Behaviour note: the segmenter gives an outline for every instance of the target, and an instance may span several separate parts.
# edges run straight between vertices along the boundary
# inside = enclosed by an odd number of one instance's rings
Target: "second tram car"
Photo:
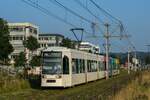
[[[41,76],[41,86],[44,87],[69,87],[88,82],[100,79],[105,78],[105,57],[101,55],[89,53],[87,52],[77,50],[65,48],[66,47],[52,47],[45,49],[42,54],[43,59]],[[118,74],[118,68],[115,62],[115,60],[114,58],[110,58],[113,59],[110,63],[112,63],[109,70],[111,70],[110,74],[114,75]]]

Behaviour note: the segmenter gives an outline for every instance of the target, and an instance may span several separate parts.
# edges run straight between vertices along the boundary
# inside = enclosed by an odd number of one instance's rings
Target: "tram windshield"
[[[43,61],[42,74],[52,74],[50,75],[57,74],[62,74],[62,53],[60,52],[44,52],[43,55]]]

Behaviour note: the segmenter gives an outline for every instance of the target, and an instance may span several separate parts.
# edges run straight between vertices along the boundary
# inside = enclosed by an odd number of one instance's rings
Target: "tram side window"
[[[85,71],[85,64],[83,59],[78,59],[79,71],[79,73],[84,73]]]
[[[87,64],[88,72],[91,72],[91,61],[89,60],[87,60]]]
[[[79,60],[78,59],[74,59],[76,60],[76,73],[79,73]]]
[[[82,74],[83,73],[85,72],[85,60],[82,59],[80,63],[81,65],[81,70],[80,68]]]
[[[94,61],[95,69],[94,71],[97,71],[98,70],[97,66],[98,68],[97,61]]]
[[[85,71],[85,61],[82,59],[78,59],[78,73],[84,73]]]
[[[98,63],[100,71],[104,71],[105,69],[104,63],[99,61]]]
[[[94,68],[94,64],[92,60],[91,62],[91,72],[93,72]]]
[[[82,72],[81,59],[78,59],[78,73],[81,73]]]
[[[72,72],[73,74],[80,73],[80,60],[78,59],[72,59]]]
[[[105,71],[105,64],[106,63],[102,62],[101,61],[102,71]]]
[[[99,60],[98,63],[99,71],[102,71],[101,66],[101,62]]]
[[[97,62],[95,61],[90,61],[92,62],[91,66],[92,72],[96,72],[97,70]]]
[[[84,73],[85,71],[85,61],[82,59],[72,59],[72,72],[73,74],[80,73]]]
[[[76,68],[76,59],[72,59],[72,73],[75,74],[77,69]]]
[[[64,56],[63,59],[63,74],[69,74],[69,58],[66,56]]]

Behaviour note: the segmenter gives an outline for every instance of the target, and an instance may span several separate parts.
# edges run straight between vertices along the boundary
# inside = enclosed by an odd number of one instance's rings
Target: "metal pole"
[[[128,48],[128,74],[130,74],[130,48]]]
[[[27,31],[28,27],[25,27],[24,29],[25,33],[24,39],[25,43],[27,39]],[[24,51],[26,59],[28,58],[29,60],[29,55],[27,58],[27,49],[28,48],[24,47]],[[25,67],[29,67],[29,64],[27,60],[26,63]]]
[[[134,68],[135,66],[135,71],[137,71],[137,62],[136,51],[135,52],[135,62],[134,62],[135,64]]]
[[[106,34],[105,32],[106,43],[106,49],[105,47],[106,51],[106,79],[110,78],[109,77],[109,24],[107,23],[105,24],[106,28]]]

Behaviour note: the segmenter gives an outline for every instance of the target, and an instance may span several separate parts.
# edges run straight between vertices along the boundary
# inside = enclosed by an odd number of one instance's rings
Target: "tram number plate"
[[[48,83],[55,83],[57,81],[55,80],[47,80]]]

